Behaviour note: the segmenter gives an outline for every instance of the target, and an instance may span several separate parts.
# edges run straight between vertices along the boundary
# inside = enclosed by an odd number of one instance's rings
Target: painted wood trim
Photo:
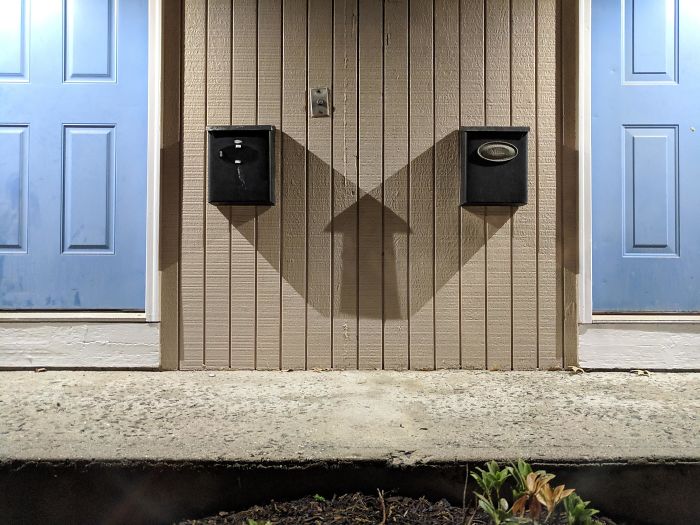
[[[484,369],[486,365],[486,227],[485,217],[486,211],[484,207],[464,207],[461,212],[461,277],[461,364],[464,369]],[[461,51],[460,62],[460,124],[466,126],[480,126],[485,124],[485,0],[462,0],[460,18]]]
[[[460,191],[459,157],[459,136],[457,131],[460,123],[460,72],[458,67],[460,55],[459,31],[460,27],[459,0],[435,0],[435,91],[437,95],[435,101],[434,147],[435,177],[434,206],[434,270],[435,368],[460,368],[460,221],[461,211],[456,201]]]
[[[276,206],[257,207],[257,283],[256,287],[257,301],[256,342],[257,347],[256,364],[258,369],[279,369],[281,360],[280,315],[281,311],[280,236],[281,217],[279,202]],[[279,198],[281,186],[282,68],[282,0],[259,0],[258,11],[258,123],[265,125],[272,125],[276,126],[275,147],[275,195]]]
[[[409,66],[410,70],[409,93],[410,106],[409,127],[410,132],[409,143],[409,222],[412,233],[409,238],[409,272],[410,320],[409,324],[410,340],[410,368],[416,370],[433,369],[435,365],[434,314],[434,203],[432,194],[434,190],[434,29],[434,7],[432,1],[410,0],[410,17]]]
[[[161,323],[160,338],[160,367],[165,370],[176,370],[179,365],[179,280],[180,258],[179,248],[180,238],[181,180],[181,99],[182,95],[181,66],[183,37],[182,16],[182,0],[176,0],[168,4],[168,9],[162,9],[162,82],[160,166],[160,231],[159,240],[160,302]]]
[[[332,326],[331,311],[332,289],[332,241],[328,231],[332,221],[332,128],[332,117],[313,118],[307,111],[308,148],[307,157],[307,268],[307,299],[306,303],[307,325],[307,368],[330,368],[332,364]],[[333,78],[333,32],[328,29],[333,27],[333,4],[325,0],[308,0],[308,26],[307,93],[316,88],[323,87],[332,88]]]
[[[358,248],[360,255],[358,259],[358,306],[359,318],[358,337],[358,369],[381,369],[383,365],[383,331],[382,327],[383,307],[383,212],[383,99],[383,4],[374,0],[359,0],[359,39],[358,62],[359,66],[358,89],[359,108],[358,127],[359,144],[358,149]]]
[[[579,3],[575,1],[562,2],[560,9],[561,25],[561,51],[560,74],[562,79],[561,92],[561,130],[561,185],[562,199],[559,207],[561,211],[563,284],[562,312],[563,318],[563,354],[565,367],[578,364],[578,286],[579,268],[578,210],[579,196],[578,124],[579,112],[578,82],[579,38]]]
[[[4,311],[0,313],[0,323],[11,322],[25,322],[29,323],[36,322],[147,322],[147,317],[145,312],[132,312],[66,311]]]
[[[306,159],[307,118],[306,113],[307,17],[308,9],[307,0],[284,0],[283,5],[283,65],[282,120],[284,127],[282,150],[283,167],[282,178],[282,281],[282,369],[304,369],[306,365],[306,311],[307,271],[306,244],[307,240],[306,223]]]
[[[408,48],[409,26],[408,14],[409,0],[384,3],[384,173],[383,181],[385,186],[383,215],[384,233],[383,245],[384,253],[383,276],[384,316],[384,369],[403,370],[408,368],[409,329],[408,324],[408,238],[410,234],[408,224],[408,145],[408,70],[409,52]]]
[[[561,302],[558,262],[558,220],[557,133],[558,126],[557,109],[557,12],[558,0],[538,0],[537,5],[537,149],[538,184],[538,367],[545,369],[557,369],[563,366],[562,346],[563,342],[560,310]]]
[[[535,0],[522,0],[511,4],[511,54],[512,110],[511,121],[513,125],[530,127],[528,146],[528,201],[527,205],[516,208],[512,218],[512,246],[513,342],[513,369],[528,370],[537,368],[537,189],[536,166],[537,150],[535,64],[536,60],[535,26]]]
[[[333,75],[334,79],[335,109],[333,120],[333,225],[332,232],[333,272],[332,307],[333,329],[333,368],[353,369],[358,367],[358,313],[357,309],[358,235],[357,148],[358,102],[357,98],[358,38],[357,25],[358,13],[356,0],[335,0],[333,28],[334,40]]]
[[[148,322],[158,322],[160,318],[160,295],[159,248],[161,145],[161,135],[162,89],[161,80],[163,71],[161,62],[162,56],[163,33],[162,28],[162,0],[149,0],[148,40],[149,42],[148,89],[148,155],[147,214],[146,265],[146,287],[145,310]]]
[[[667,323],[700,323],[700,315],[652,314],[597,314],[592,316],[592,324],[605,323],[650,323],[654,324]]]
[[[590,369],[613,370],[645,369],[650,370],[700,370],[700,323],[630,323],[610,322],[602,324],[585,324],[580,326],[580,366]]]
[[[122,369],[126,368],[157,369],[161,361],[159,348],[161,324],[157,323],[119,321],[115,322],[90,322],[61,320],[61,322],[50,321],[26,323],[0,322],[0,368],[83,368]]]
[[[254,369],[256,365],[256,291],[257,223],[255,206],[230,206],[230,309],[229,313],[230,331],[230,366],[234,369]],[[231,125],[257,125],[257,73],[258,7],[256,0],[233,0],[232,74],[231,105]]]
[[[512,366],[512,300],[511,217],[514,210],[510,207],[494,207],[486,208],[487,308],[487,369],[509,370]],[[488,0],[486,4],[485,24],[486,30],[485,75],[486,107],[485,111],[486,125],[495,126],[507,126],[511,124],[511,89],[510,0]]]
[[[204,361],[204,285],[205,258],[204,249],[205,180],[204,165],[205,152],[206,90],[206,0],[186,0],[184,12],[183,109],[183,135],[181,236],[180,254],[181,260],[180,289],[181,304],[180,327],[180,369],[202,368]]]
[[[205,295],[204,300],[205,338],[204,365],[208,368],[228,368],[230,364],[230,325],[229,321],[230,301],[229,283],[231,262],[230,243],[230,207],[213,205],[205,201]],[[231,121],[232,25],[231,0],[207,0],[206,104],[206,126],[229,125]],[[208,170],[208,156],[205,152],[205,174]]]

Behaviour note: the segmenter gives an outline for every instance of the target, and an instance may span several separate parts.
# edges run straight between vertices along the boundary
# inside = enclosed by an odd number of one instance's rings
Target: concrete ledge
[[[439,372],[46,372],[5,372],[0,375],[0,515],[26,522],[120,523],[159,523],[311,492],[373,491],[378,487],[460,501],[465,463],[526,458],[555,472],[612,517],[623,516],[631,523],[690,523],[697,514],[700,489],[700,374],[653,374],[649,378],[628,373],[494,372],[443,371]]]
[[[51,372],[37,372],[3,372],[0,378],[0,412],[4,417],[0,432],[0,460],[102,460],[273,461],[379,460],[403,464],[452,461],[467,462],[521,457],[536,461],[572,462],[591,461],[637,462],[650,460],[691,461],[700,460],[700,374],[653,374],[650,378],[627,373],[503,372],[442,371],[438,372]]]

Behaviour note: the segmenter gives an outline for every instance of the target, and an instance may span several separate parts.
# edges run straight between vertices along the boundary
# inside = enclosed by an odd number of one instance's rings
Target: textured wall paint
[[[465,368],[531,369],[563,366],[563,295],[561,254],[560,79],[558,0],[333,0],[184,0],[182,176],[178,342],[180,368],[289,369],[320,368],[402,369]],[[529,125],[529,204],[519,208],[458,208],[457,130],[460,125]],[[205,126],[215,124],[274,124],[278,129],[276,207],[217,207],[206,203]],[[308,119],[305,92],[319,85],[332,88],[333,118]]]

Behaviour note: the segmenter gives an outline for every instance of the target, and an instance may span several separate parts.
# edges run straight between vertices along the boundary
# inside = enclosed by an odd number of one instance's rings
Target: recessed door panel
[[[679,234],[677,196],[677,127],[650,126],[648,127],[624,127],[625,223],[625,255],[678,255],[678,238]]]
[[[65,0],[64,16],[65,20],[64,52],[65,78],[66,82],[105,81],[113,81],[115,74],[115,57],[116,53],[114,0]]]
[[[28,160],[27,141],[28,131],[27,126],[0,126],[0,253],[19,252],[26,250],[27,202],[27,176]]]
[[[675,81],[677,68],[677,42],[678,0],[624,0],[623,5],[625,26],[624,37],[625,65],[626,81],[633,82]]]
[[[27,47],[29,35],[28,22],[28,6],[29,0],[3,0],[0,16],[0,82],[22,82],[28,80],[28,51]]]
[[[114,146],[115,132],[114,126],[67,126],[64,131],[63,217],[63,250],[67,253],[86,250],[110,254],[113,250],[114,196],[115,154]]]

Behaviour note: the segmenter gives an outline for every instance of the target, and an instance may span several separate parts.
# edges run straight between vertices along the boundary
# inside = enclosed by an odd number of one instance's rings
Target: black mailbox
[[[208,199],[210,203],[222,205],[273,205],[275,201],[274,188],[274,138],[275,130],[274,126],[211,126],[207,128],[208,136]]]
[[[528,165],[527,142],[529,127],[461,127],[460,132],[461,168],[461,191],[460,202],[462,206],[479,205],[522,205],[527,203],[527,171]]]

